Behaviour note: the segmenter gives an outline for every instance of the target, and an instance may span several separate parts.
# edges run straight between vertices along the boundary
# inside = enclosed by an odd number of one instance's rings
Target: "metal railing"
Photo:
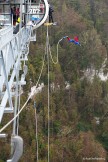
[[[5,29],[7,30],[3,30],[3,34],[1,34],[2,45],[0,45],[0,95],[1,99],[0,108],[0,123],[1,121],[3,116],[4,110],[8,101],[9,98],[11,104],[12,101],[12,99],[11,90],[12,86],[15,81],[16,76],[17,78],[17,73],[19,73],[19,70],[22,59],[21,61],[22,56],[24,62],[24,54],[27,58],[28,53],[31,33],[31,28],[29,27],[27,28],[21,28],[21,29],[18,33],[14,35],[12,33],[12,29],[10,28]],[[13,104],[9,105],[12,106],[12,105]],[[9,34],[9,39],[8,37]]]

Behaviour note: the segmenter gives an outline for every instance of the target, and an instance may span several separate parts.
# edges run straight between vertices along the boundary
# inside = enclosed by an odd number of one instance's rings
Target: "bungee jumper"
[[[69,38],[68,36],[64,36],[63,39],[67,38],[68,42],[70,42],[71,44],[71,42],[77,45],[81,46],[80,42],[79,41],[78,36],[75,36],[74,39]]]

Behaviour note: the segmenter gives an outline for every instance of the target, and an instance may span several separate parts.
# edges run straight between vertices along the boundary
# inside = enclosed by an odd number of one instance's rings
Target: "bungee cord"
[[[49,48],[49,53],[52,61],[54,65],[55,64],[58,64],[58,43],[57,46],[57,58],[56,62],[54,61],[51,50],[50,43],[48,47],[49,47],[48,50]]]
[[[57,55],[57,59],[58,60],[54,61],[51,50],[50,45],[51,44],[48,45],[49,49],[50,56],[53,63],[54,64],[58,64],[59,61],[58,56],[59,56],[58,49],[59,43],[64,39],[68,37],[66,36],[62,38],[58,41],[57,46],[57,53],[56,51]]]
[[[58,42],[57,45],[57,59],[58,60],[54,61],[51,50],[50,44],[48,44],[48,48],[50,55],[51,61],[52,59],[53,64],[58,64],[59,61],[58,56],[59,56],[58,49],[60,42],[65,39],[69,39],[68,42],[74,42],[74,44],[81,46],[81,44],[79,42],[77,37],[76,37],[73,39],[71,39],[67,36],[62,37]],[[74,39],[77,39],[77,41],[75,40]]]

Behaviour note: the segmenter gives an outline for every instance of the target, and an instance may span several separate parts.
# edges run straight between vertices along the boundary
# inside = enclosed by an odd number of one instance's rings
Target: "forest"
[[[58,41],[64,36],[68,36],[72,38],[77,35],[82,46],[78,46],[72,43],[68,43],[65,39],[59,43],[58,58],[59,62],[55,65],[50,58],[49,76],[50,92],[49,97],[50,117],[49,121],[50,131],[50,147],[49,152],[50,158],[50,162],[98,162],[108,162],[108,117],[107,119],[108,111],[108,79],[107,81],[108,68],[108,0],[102,0],[50,0],[50,2],[54,9],[53,16],[55,22],[57,22],[57,26],[49,26],[49,40],[51,48],[51,52],[54,60],[57,61],[57,49],[56,49]],[[19,135],[24,139],[24,152],[20,162],[36,162],[37,160],[36,127],[34,102],[36,102],[37,117],[38,125],[38,162],[48,162],[48,152],[48,82],[47,57],[45,57],[44,69],[39,83],[44,83],[44,87],[41,92],[32,98],[23,111],[20,116],[19,127]],[[29,59],[27,63],[28,65],[28,73],[26,79],[27,85],[22,88],[24,88],[24,92],[21,97],[21,105],[23,105],[26,100],[31,87],[35,85],[38,79],[42,65],[44,53],[45,52],[47,28],[43,24],[36,32],[36,42],[31,42],[30,47]],[[5,162],[10,156],[10,136],[9,138],[0,141],[0,162]],[[1,127],[5,124],[7,120],[11,119],[12,115],[7,115],[2,123]],[[6,129],[6,132],[10,133],[12,125]],[[103,77],[100,77],[100,73]]]

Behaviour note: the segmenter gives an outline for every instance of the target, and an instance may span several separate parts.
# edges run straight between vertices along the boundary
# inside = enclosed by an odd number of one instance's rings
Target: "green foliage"
[[[74,7],[75,10],[79,10],[80,8],[80,4],[79,0],[70,0],[67,4],[71,3],[69,4],[73,7]]]
[[[60,121],[56,121],[51,125],[53,125],[52,128],[53,133],[54,131],[54,134],[57,134],[60,130],[61,125]]]
[[[82,131],[85,132],[90,130],[91,128],[90,129],[91,126],[85,123],[81,122],[80,121],[77,125],[77,127],[78,131]]]

